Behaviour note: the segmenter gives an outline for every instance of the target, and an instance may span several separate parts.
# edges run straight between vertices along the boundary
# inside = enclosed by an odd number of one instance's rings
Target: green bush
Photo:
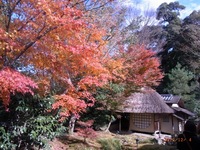
[[[0,127],[0,149],[6,149],[4,150],[11,149],[15,149],[16,147],[16,145],[12,143],[11,138],[11,134],[6,132],[7,131],[3,128],[5,127]]]
[[[122,149],[121,146],[120,141],[114,138],[111,138],[107,139],[99,139],[98,141],[101,145],[103,150],[121,150]]]
[[[59,121],[59,116],[57,112],[51,112],[51,105],[53,101],[52,97],[41,98],[38,96],[33,97],[29,95],[24,96],[19,94],[12,97],[11,103],[10,103],[8,112],[5,110],[0,112],[1,117],[0,122],[2,126],[0,129],[0,149],[6,150],[17,149],[31,149],[34,147],[43,148],[47,146],[47,141],[52,139],[64,131],[64,127]]]

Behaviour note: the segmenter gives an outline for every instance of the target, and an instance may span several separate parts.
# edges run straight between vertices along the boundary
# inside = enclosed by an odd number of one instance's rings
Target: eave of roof
[[[183,121],[185,120],[181,117],[177,115],[173,114],[173,116]]]
[[[195,114],[186,109],[179,107],[172,107],[172,109],[174,109],[176,111],[182,112],[190,116],[195,116]]]

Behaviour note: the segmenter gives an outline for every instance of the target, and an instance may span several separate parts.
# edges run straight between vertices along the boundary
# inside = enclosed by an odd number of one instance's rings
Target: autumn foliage
[[[144,46],[132,45],[126,50],[122,50],[120,54],[115,56],[114,59],[110,59],[107,67],[108,67],[113,76],[114,82],[121,83],[125,84],[127,86],[128,90],[132,88],[135,90],[142,87],[149,86],[158,86],[163,77],[163,75],[159,67],[160,65],[159,59],[155,56],[155,53],[150,50],[146,50]]]
[[[123,9],[115,10],[114,5],[109,4],[113,0],[0,0],[0,107],[4,106],[6,108],[1,111],[1,116],[0,123],[4,123],[0,131],[3,136],[0,140],[8,143],[3,145],[3,149],[31,149],[37,145],[39,149],[44,147],[46,139],[51,139],[57,135],[57,132],[63,132],[61,120],[68,124],[68,133],[73,133],[74,127],[79,132],[77,133],[85,139],[96,137],[95,132],[92,128],[94,121],[91,120],[84,122],[79,121],[81,114],[87,111],[88,107],[92,107],[98,99],[103,106],[102,109],[107,109],[106,113],[116,108],[121,96],[131,92],[144,86],[154,86],[158,85],[163,76],[159,67],[159,61],[151,50],[146,50],[144,46],[133,45],[125,42],[129,37],[129,30],[122,34],[122,29],[124,25],[122,17],[127,13]],[[120,14],[120,18],[112,18]],[[76,128],[75,123],[77,123],[79,128]],[[84,120],[92,119],[88,117]]]
[[[12,69],[8,68],[5,68],[0,71],[0,98],[3,102],[4,106],[7,107],[9,105],[10,101],[10,94],[15,95],[16,92],[24,94],[29,93],[32,95],[34,94],[33,91],[33,89],[37,88],[37,84],[29,78]]]
[[[64,107],[62,112],[67,115],[74,113],[79,112],[87,107],[92,105],[93,101],[92,92],[94,92],[95,87],[104,85],[110,77],[109,71],[103,66],[103,60],[102,62],[104,42],[102,38],[104,31],[98,29],[95,25],[88,22],[83,12],[75,7],[77,3],[82,3],[82,1],[59,1],[45,0],[31,1],[15,1],[9,2],[5,1],[1,1],[1,5],[6,7],[1,8],[0,31],[0,50],[1,69],[4,66],[10,66],[18,68],[23,68],[35,81],[38,84],[39,92],[44,94],[50,92],[51,86],[55,83],[59,84],[65,88],[65,92],[61,95],[54,95],[57,101],[53,107],[54,108]],[[84,99],[88,99],[89,103],[85,103]],[[7,99],[6,106],[9,102]],[[7,11],[4,9],[10,9]],[[79,105],[76,108],[75,105]]]
[[[158,81],[163,77],[160,72],[158,59],[154,57],[152,52],[144,49],[144,47],[134,46],[130,47],[128,51],[122,50],[120,54],[114,56],[110,56],[106,46],[106,42],[103,37],[107,34],[106,28],[94,23],[98,23],[92,14],[89,15],[83,2],[78,0],[73,1],[69,0],[60,0],[56,1],[48,0],[38,0],[14,1],[1,1],[0,27],[0,79],[1,87],[0,96],[5,106],[9,106],[9,95],[17,92],[24,93],[32,93],[32,88],[38,88],[38,93],[44,96],[59,85],[63,90],[53,93],[56,101],[53,105],[53,109],[61,108],[61,114],[64,118],[72,114],[77,115],[83,111],[88,107],[93,105],[95,101],[94,95],[97,87],[101,87],[108,83],[113,81],[136,86],[146,86],[157,85]],[[104,3],[110,2],[110,0],[103,0],[99,1],[91,1],[91,7],[93,2],[98,6]],[[35,82],[18,72],[21,69],[35,81]],[[9,69],[9,67],[16,70]]]
[[[126,77],[126,81],[131,84],[134,84],[142,87],[145,86],[157,86],[163,77],[163,75],[160,69],[159,68],[160,64],[159,60],[155,55],[155,53],[150,50],[145,49],[145,47],[143,46],[131,46],[123,57],[125,60],[123,63],[125,67],[124,68],[124,73]]]
[[[76,128],[78,135],[82,136],[84,139],[84,141],[85,143],[87,138],[92,138],[96,137],[96,134],[92,127],[94,121],[93,120],[89,120],[84,122],[82,121],[78,121],[77,124],[81,127]]]

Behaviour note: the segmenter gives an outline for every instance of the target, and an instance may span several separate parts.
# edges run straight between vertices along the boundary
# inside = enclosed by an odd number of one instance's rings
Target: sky
[[[138,6],[136,7],[140,9],[141,10],[150,9],[154,9],[158,8],[158,6],[164,2],[169,3],[174,1],[178,1],[180,5],[181,4],[184,5],[186,8],[179,13],[181,13],[180,17],[183,18],[187,16],[194,10],[200,10],[200,0],[120,0],[125,4],[123,5],[131,6],[135,6],[133,7]]]

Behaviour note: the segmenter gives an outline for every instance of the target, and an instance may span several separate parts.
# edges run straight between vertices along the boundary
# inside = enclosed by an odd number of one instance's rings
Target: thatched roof
[[[123,99],[123,104],[118,108],[117,112],[130,113],[174,113],[174,110],[172,109],[164,102],[163,97],[154,90],[150,89],[152,90],[147,89],[149,90],[143,90],[140,92],[131,94],[130,96]]]

